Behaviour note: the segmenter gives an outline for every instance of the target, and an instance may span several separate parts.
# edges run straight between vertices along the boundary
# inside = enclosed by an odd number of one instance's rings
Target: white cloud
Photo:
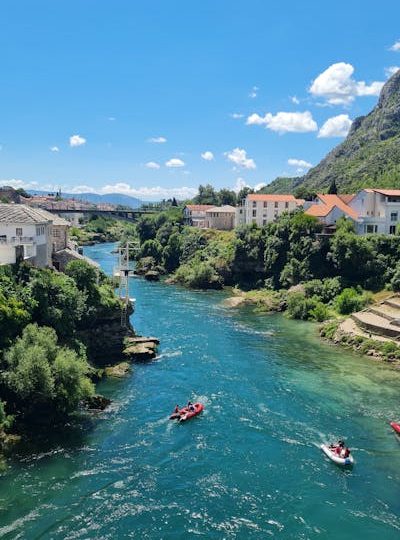
[[[362,81],[357,81],[352,78],[354,71],[354,67],[350,64],[344,62],[340,62],[331,65],[314,80],[311,85],[309,91],[314,97],[325,99],[330,105],[348,105],[353,102],[356,96],[362,96],[371,95],[378,96],[384,83],[376,80],[369,85]]]
[[[81,135],[72,135],[69,139],[69,143],[71,147],[78,147],[83,145],[86,143],[86,139],[85,138],[80,136]]]
[[[214,159],[214,154],[210,151],[205,151],[205,152],[201,154],[201,156],[204,160],[209,161],[215,160]]]
[[[12,187],[16,189],[20,188],[27,189],[36,189],[39,183],[35,181],[27,182],[23,180],[17,179],[0,179],[0,186],[8,186]]]
[[[53,152],[59,152],[59,147],[57,146],[52,146],[51,148],[50,146],[50,151]]]
[[[298,167],[302,169],[307,169],[312,167],[312,164],[302,159],[299,159],[292,158],[288,159],[288,165]]]
[[[145,167],[151,169],[159,169],[160,167],[161,166],[157,163],[153,161],[152,161],[145,163]]]
[[[245,181],[242,177],[238,177],[236,180],[235,187],[234,185],[233,190],[237,193],[239,193],[241,189],[245,188],[246,187],[254,189],[256,191],[258,191],[267,185],[266,183],[262,182],[255,185],[253,187]]]
[[[158,144],[166,143],[167,141],[167,139],[165,137],[161,136],[157,137],[153,137],[148,139],[148,142]]]
[[[253,159],[247,157],[247,153],[244,149],[236,148],[229,152],[225,152],[224,154],[227,158],[230,161],[240,168],[251,169],[255,169],[256,165]]]
[[[345,137],[348,133],[351,127],[352,121],[347,114],[341,114],[334,117],[329,118],[321,127],[318,134],[318,138],[337,137]]]
[[[400,68],[400,66],[392,66],[385,68],[385,73],[387,77],[390,77],[396,73]]]
[[[262,182],[260,183],[259,183],[255,185],[254,186],[254,190],[257,192],[258,191],[267,185],[266,183]]]
[[[166,167],[171,168],[178,168],[183,167],[185,166],[185,162],[182,160],[178,158],[172,158],[165,163]]]
[[[309,132],[316,131],[318,127],[312,116],[311,112],[306,111],[304,112],[279,112],[274,115],[270,113],[266,113],[264,117],[254,113],[247,118],[246,125],[263,125],[268,129],[282,134],[290,132]]]
[[[111,121],[115,121],[117,119],[115,117],[111,116],[107,118],[109,119],[107,120]]]
[[[253,99],[257,97],[259,88],[257,86],[253,86],[249,94],[249,97]]]
[[[240,119],[244,117],[244,114],[240,113],[231,113],[230,116],[234,119]]]
[[[296,97],[298,96],[291,96],[290,98],[291,102],[297,105],[300,104],[300,100]]]
[[[396,52],[400,52],[400,40],[396,41],[390,48],[390,50]]]
[[[250,187],[249,185],[243,178],[239,177],[238,177],[235,185],[233,188],[233,190],[237,193],[242,189],[245,187]]]

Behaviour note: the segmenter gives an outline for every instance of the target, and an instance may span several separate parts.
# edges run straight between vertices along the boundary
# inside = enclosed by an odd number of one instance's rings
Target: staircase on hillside
[[[359,312],[352,314],[351,318],[359,328],[373,337],[373,335],[383,336],[390,339],[400,341],[400,295],[393,295],[382,302],[378,304],[375,304]]]

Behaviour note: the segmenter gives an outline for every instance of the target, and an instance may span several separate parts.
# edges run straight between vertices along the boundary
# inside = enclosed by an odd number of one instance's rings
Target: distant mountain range
[[[144,203],[140,199],[126,195],[117,193],[104,194],[104,195],[88,192],[90,193],[78,193],[80,194],[64,193],[63,191],[62,196],[64,198],[73,198],[77,200],[82,200],[90,202],[96,204],[107,203],[115,205],[119,205],[126,206],[132,208],[138,208]],[[36,195],[47,195],[49,192],[34,190],[27,190],[29,194]]]
[[[278,178],[261,190],[266,193],[294,192],[298,194],[319,191],[326,191],[334,179],[340,193],[351,193],[363,188],[400,188],[400,69],[386,82],[383,88],[377,105],[368,115],[359,117],[354,120],[347,138],[330,152],[317,166],[312,168],[305,176],[293,178]]]

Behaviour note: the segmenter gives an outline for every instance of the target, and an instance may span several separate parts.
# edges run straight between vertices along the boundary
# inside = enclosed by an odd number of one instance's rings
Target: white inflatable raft
[[[350,453],[350,456],[346,458],[342,458],[329,448],[329,446],[325,444],[321,444],[321,450],[324,452],[327,457],[337,464],[343,466],[349,466],[354,464],[354,460],[352,455]]]

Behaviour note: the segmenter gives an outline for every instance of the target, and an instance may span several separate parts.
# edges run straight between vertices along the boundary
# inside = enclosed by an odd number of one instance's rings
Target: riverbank
[[[400,375],[387,366],[320,342],[311,323],[286,319],[279,314],[261,317],[248,305],[236,311],[222,306],[226,291],[198,291],[131,278],[131,290],[137,301],[133,322],[139,334],[159,336],[161,343],[157,359],[150,364],[136,364],[133,375],[122,379],[101,380],[97,390],[113,401],[111,408],[78,424],[73,421],[65,433],[48,433],[48,439],[16,456],[0,481],[0,534],[7,540],[18,537],[66,540],[83,534],[86,540],[101,538],[126,538],[136,530],[144,538],[241,538],[261,540],[273,535],[288,538],[343,536],[397,540],[399,521],[400,452],[388,422],[397,419]],[[318,444],[344,436],[353,450],[356,461],[354,469],[344,473],[323,457]],[[205,403],[205,413],[186,425],[173,425],[167,418],[173,407],[190,399]],[[111,245],[88,246],[84,251],[111,272],[116,260]]]

